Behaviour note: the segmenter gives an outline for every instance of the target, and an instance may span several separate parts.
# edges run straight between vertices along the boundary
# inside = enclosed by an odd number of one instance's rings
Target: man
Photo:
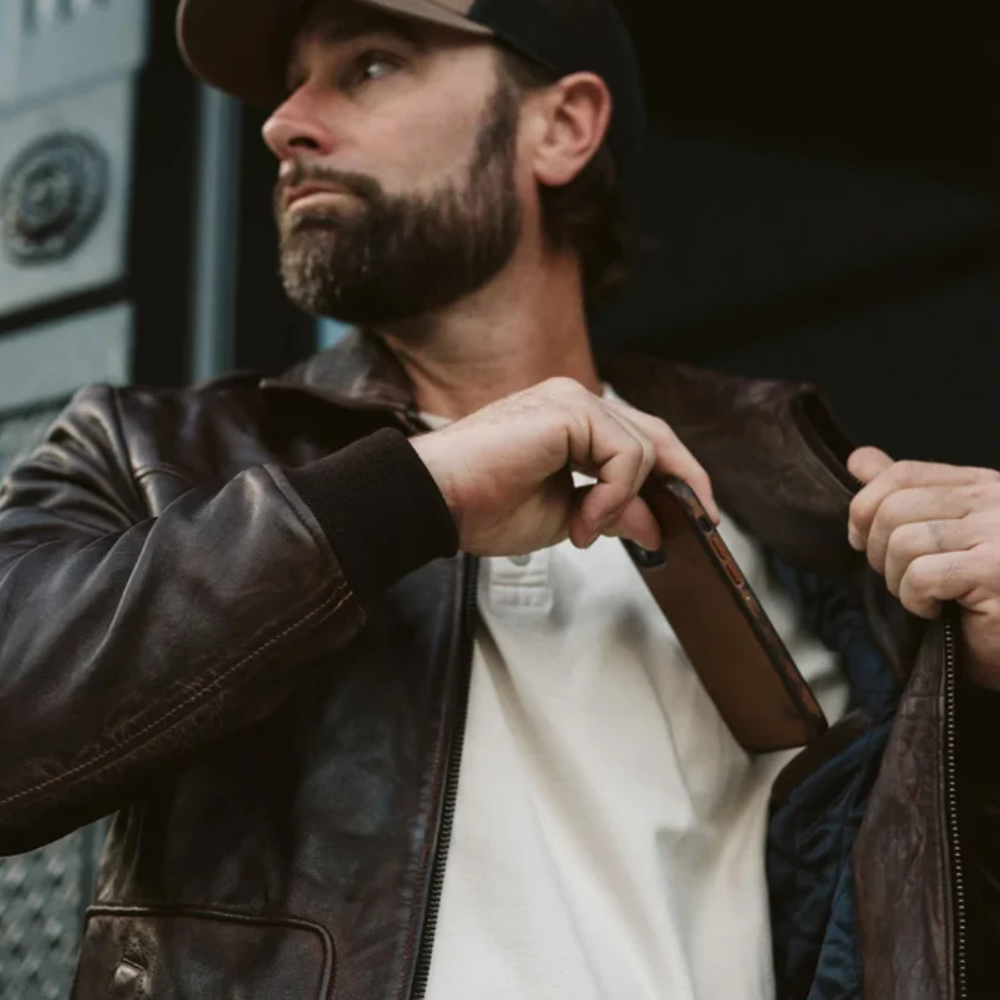
[[[616,281],[615,174],[632,163],[641,133],[641,103],[630,45],[608,0],[381,0],[365,6],[334,0],[185,0],[178,21],[184,53],[204,79],[273,109],[264,134],[280,165],[276,200],[285,287],[300,307],[356,323],[363,331],[279,381],[239,375],[193,391],[85,389],[34,455],[11,473],[0,497],[0,850],[26,851],[99,816],[116,812],[84,938],[74,996],[177,998],[658,998],[931,1000],[991,995],[990,960],[998,935],[1000,799],[993,767],[1000,695],[1000,473],[892,460],[871,448],[853,452],[809,389],[726,377],[646,360],[592,357],[585,308]],[[638,490],[653,471],[686,478],[726,534],[835,726],[802,754],[747,756],[730,735],[616,538],[657,549],[660,531]]]

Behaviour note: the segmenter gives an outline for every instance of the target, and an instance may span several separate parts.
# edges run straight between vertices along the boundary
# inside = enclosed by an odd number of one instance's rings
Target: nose
[[[303,151],[323,155],[332,152],[334,141],[331,132],[324,124],[302,88],[294,93],[279,107],[275,110],[265,123],[262,130],[264,141],[280,161],[285,162],[301,155]]]

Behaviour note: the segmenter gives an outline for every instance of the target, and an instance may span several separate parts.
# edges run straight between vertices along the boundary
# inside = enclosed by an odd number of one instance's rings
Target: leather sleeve
[[[217,489],[193,488],[151,518],[133,478],[119,422],[116,392],[94,387],[79,394],[32,458],[13,469],[0,490],[0,854],[18,853],[37,847],[113,810],[139,792],[144,779],[209,742],[276,709],[294,686],[297,668],[349,642],[364,622],[364,611],[321,523],[278,467],[252,467]],[[323,474],[333,490],[338,480],[337,461],[326,458]],[[374,489],[361,491],[369,520],[380,494]],[[350,467],[352,445],[342,459]]]
[[[997,956],[1000,951],[1000,692],[963,684],[959,687],[958,716],[959,831],[961,839],[968,928],[968,973],[971,996],[988,996],[995,985]]]

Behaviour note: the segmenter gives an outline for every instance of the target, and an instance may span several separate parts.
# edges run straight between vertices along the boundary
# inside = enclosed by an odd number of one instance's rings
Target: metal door
[[[118,288],[126,275],[136,77],[148,50],[145,0],[0,0],[0,321],[5,321],[0,334],[0,473],[21,452],[32,446],[70,395],[85,382],[124,382],[130,377],[134,312],[129,301],[99,291]],[[69,994],[83,912],[91,894],[102,830],[95,825],[28,855],[0,860],[0,995],[6,1000],[57,1000]]]

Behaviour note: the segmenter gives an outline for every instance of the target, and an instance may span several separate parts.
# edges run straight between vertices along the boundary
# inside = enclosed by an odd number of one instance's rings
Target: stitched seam
[[[344,583],[335,590],[325,602],[231,666],[205,687],[195,692],[158,719],[151,722],[133,735],[125,746],[111,748],[63,773],[39,784],[0,801],[0,808],[4,808],[27,797],[32,797],[55,784],[64,782],[82,771],[93,767],[109,757],[129,750],[148,733],[204,697],[207,693],[220,686],[228,677],[293,631],[305,625],[312,618],[324,612],[340,598],[339,602],[329,612],[334,615],[349,599],[352,593]],[[158,735],[163,736],[178,723],[174,722]]]
[[[337,951],[331,932],[325,926],[314,921],[292,916],[269,916],[245,914],[234,911],[182,906],[130,905],[98,904],[87,909],[87,917],[105,917],[120,918],[141,917],[204,920],[268,928],[282,927],[306,931],[314,934],[319,938],[323,955],[323,969],[319,996],[330,995],[335,984],[337,971],[336,962]],[[143,973],[148,971],[136,966]],[[123,964],[129,961],[123,958]]]

